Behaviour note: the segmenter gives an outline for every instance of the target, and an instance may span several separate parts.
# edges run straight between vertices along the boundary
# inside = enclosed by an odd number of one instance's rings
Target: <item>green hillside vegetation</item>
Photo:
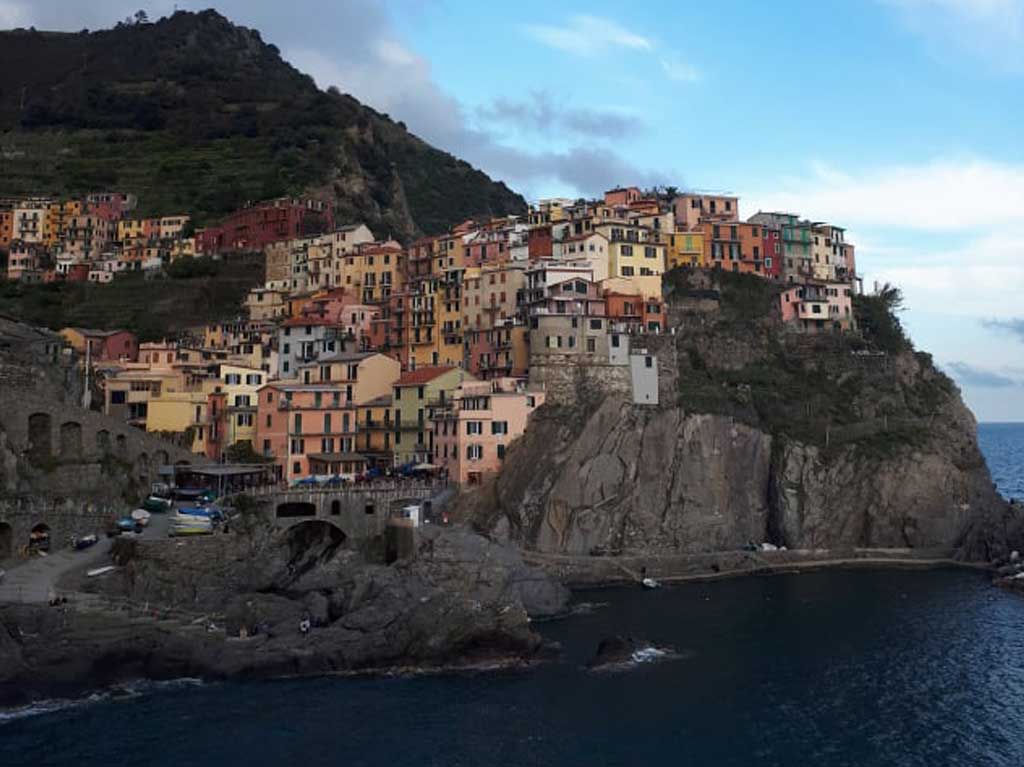
[[[379,234],[409,238],[421,233],[437,233],[470,217],[523,211],[524,199],[469,165],[424,143],[399,124],[337,91],[323,92],[307,77],[282,60],[276,47],[264,43],[257,32],[235,26],[212,10],[196,14],[181,11],[158,22],[73,34],[18,30],[0,33],[0,197],[39,194],[72,195],[110,189],[137,193],[144,216],[190,211],[200,225],[214,221],[249,201],[310,191],[335,200],[340,221],[364,220]]]
[[[0,313],[34,324],[56,329],[72,326],[106,329],[124,328],[136,332],[142,341],[157,340],[174,335],[192,326],[232,319],[242,314],[242,304],[249,289],[261,283],[264,278],[262,258],[257,257],[242,257],[228,261],[213,261],[206,258],[184,259],[169,267],[170,278],[147,279],[140,273],[123,275],[106,285],[72,282],[30,285],[0,281]]]
[[[728,415],[780,437],[835,449],[849,443],[872,455],[914,444],[925,434],[925,423],[956,390],[952,381],[934,366],[929,355],[914,351],[897,317],[903,300],[898,290],[887,286],[876,295],[854,297],[854,313],[858,330],[852,333],[801,334],[784,332],[775,304],[782,287],[756,276],[716,272],[709,288],[705,277],[681,268],[666,275],[666,284],[672,286],[669,299],[677,329],[676,340],[680,360],[679,403],[691,411]],[[686,309],[688,299],[714,299],[719,309],[710,317],[705,313],[689,314]],[[903,355],[913,355],[914,362],[896,360]]]

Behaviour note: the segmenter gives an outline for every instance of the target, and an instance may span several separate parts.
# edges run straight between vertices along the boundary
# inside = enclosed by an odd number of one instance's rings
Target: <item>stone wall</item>
[[[29,540],[30,533],[38,526],[44,526],[49,530],[52,550],[63,548],[68,545],[71,536],[81,536],[93,533],[102,535],[110,518],[121,514],[125,509],[118,507],[76,503],[72,501],[52,501],[27,499],[23,500],[0,500],[0,562],[18,556]]]

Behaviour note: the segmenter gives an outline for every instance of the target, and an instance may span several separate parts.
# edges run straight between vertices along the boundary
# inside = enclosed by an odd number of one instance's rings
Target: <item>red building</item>
[[[762,227],[762,237],[763,273],[766,278],[777,280],[781,278],[781,268],[783,257],[783,247],[780,230],[776,228]]]
[[[528,233],[528,255],[531,260],[552,257],[552,230],[550,225],[531,228]]]
[[[118,193],[94,193],[86,196],[85,200],[87,213],[109,221],[116,221],[121,219],[124,215],[135,207],[135,196]]]
[[[638,294],[627,294],[610,291],[605,294],[608,319],[615,323],[624,325],[632,332],[662,332],[665,327],[665,316],[663,303],[660,299],[646,298]]]
[[[196,233],[196,252],[207,254],[226,251],[259,250],[268,244],[333,229],[333,212],[329,204],[319,200],[307,199],[278,199],[252,205],[232,214],[217,226],[207,228]]]

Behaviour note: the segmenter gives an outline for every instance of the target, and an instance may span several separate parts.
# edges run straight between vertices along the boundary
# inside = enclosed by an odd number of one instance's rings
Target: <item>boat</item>
[[[661,584],[656,580],[650,577],[646,577],[642,579],[641,584],[642,588],[650,590],[660,588]]]
[[[144,527],[149,525],[151,518],[150,512],[141,508],[133,511],[130,516],[133,519]]]
[[[153,495],[149,495],[142,503],[141,508],[150,513],[160,513],[170,511],[173,507],[173,502],[168,499]]]
[[[97,568],[91,569],[86,572],[87,577],[97,577],[113,571],[117,569],[116,566],[111,565],[109,566],[104,566]]]
[[[96,534],[91,534],[80,537],[72,537],[72,547],[76,550],[83,550],[88,548],[97,543],[99,539]]]
[[[195,525],[183,524],[175,524],[168,532],[169,537],[180,537],[200,535],[209,535],[213,533],[213,529],[211,525],[194,524]]]

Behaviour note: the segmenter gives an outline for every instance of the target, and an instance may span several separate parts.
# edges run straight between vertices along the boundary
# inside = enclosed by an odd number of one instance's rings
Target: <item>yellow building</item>
[[[397,359],[376,352],[341,352],[333,355],[322,357],[315,363],[299,366],[297,378],[305,384],[330,383],[344,387],[345,402],[359,406],[390,394],[393,386],[401,374],[401,366]]]
[[[377,303],[387,299],[391,294],[403,289],[402,254],[401,246],[396,243],[363,245],[357,252],[348,254],[341,259],[339,276],[340,286],[354,292],[362,303]]]
[[[78,199],[61,202],[54,202],[49,205],[44,225],[44,242],[49,247],[56,247],[66,233],[67,223],[70,218],[82,215],[82,203]]]
[[[609,278],[620,277],[626,278],[643,277],[654,277],[662,275],[665,270],[665,244],[652,242],[630,242],[619,240],[609,243]]]
[[[220,364],[217,371],[217,378],[204,382],[204,389],[207,394],[223,394],[226,411],[222,415],[223,433],[218,435],[224,448],[234,444],[247,441],[252,445],[256,444],[256,420],[258,401],[258,390],[269,380],[269,375],[261,369],[228,364]]]
[[[666,265],[668,269],[685,266],[696,267],[706,267],[704,260],[704,236],[702,232],[677,232],[671,233],[667,236]]]
[[[390,465],[390,461],[378,460],[390,454],[392,449],[392,412],[393,402],[392,397],[389,393],[357,407],[357,436],[354,451],[378,459],[375,463],[379,465]]]
[[[191,431],[192,437],[190,448],[193,453],[205,455],[208,417],[207,393],[202,389],[190,391],[158,391],[149,398],[146,431],[181,434]]]

